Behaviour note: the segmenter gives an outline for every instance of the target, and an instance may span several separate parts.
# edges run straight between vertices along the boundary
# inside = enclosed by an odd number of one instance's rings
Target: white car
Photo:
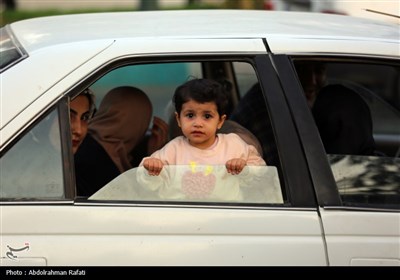
[[[1,28],[0,198],[0,258],[2,266],[93,266],[180,265],[279,266],[283,265],[330,266],[400,266],[400,28],[396,25],[345,16],[292,12],[204,10],[200,11],[171,11],[83,14],[38,18],[16,22]],[[153,105],[153,114],[168,122],[171,116],[169,106],[174,90],[191,77],[215,79],[229,85],[232,117],[255,82],[260,84],[262,113],[253,118],[256,108],[253,104],[238,116],[251,118],[248,123],[240,123],[259,137],[267,167],[260,167],[260,177],[250,182],[223,181],[227,176],[224,166],[172,166],[165,188],[173,188],[177,196],[152,191],[135,180],[140,168],[136,167],[120,175],[90,196],[77,196],[71,140],[68,101],[88,87],[95,93],[97,105],[110,89],[123,85],[138,86],[148,95]],[[296,64],[315,62],[325,65],[327,84],[339,84],[356,91],[370,110],[377,153],[365,155],[350,152],[338,154],[327,153],[311,109],[308,106]],[[214,172],[217,179],[214,191],[205,196],[195,198],[185,195],[182,173],[187,171]],[[235,195],[216,193],[223,188],[228,193],[235,190]],[[358,118],[359,127],[364,126],[364,119]],[[260,133],[252,125],[265,127]]]

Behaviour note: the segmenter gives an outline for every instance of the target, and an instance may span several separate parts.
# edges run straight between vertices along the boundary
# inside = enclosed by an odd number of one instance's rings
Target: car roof
[[[225,52],[230,40],[235,41],[231,44],[234,49],[240,39],[253,38],[237,49],[252,47],[257,46],[257,50],[267,51],[261,39],[265,37],[269,48],[273,53],[294,54],[343,54],[358,55],[365,54],[369,56],[399,58],[400,29],[398,25],[347,16],[308,13],[244,10],[181,10],[175,11],[123,12],[66,15],[29,19],[13,23],[8,26],[13,32],[13,38],[19,42],[28,54],[25,58],[1,73],[2,83],[2,95],[0,128],[1,134],[0,149],[5,146],[3,141],[9,141],[18,127],[24,126],[27,119],[31,121],[63,95],[69,82],[74,85],[81,80],[83,76],[89,74],[84,69],[92,72],[92,67],[97,67],[95,57],[110,47],[110,52],[103,57],[132,53],[138,51],[172,53],[186,51],[189,45],[191,49],[203,46],[202,51],[207,50],[208,45],[196,45],[192,39],[221,39],[227,44],[210,44],[213,49],[216,45]],[[111,45],[117,50],[114,54]],[[75,71],[79,67],[83,71]],[[93,65],[88,61],[95,61]],[[20,83],[23,76],[24,82]]]
[[[315,13],[287,12],[252,10],[177,10],[172,11],[119,12],[107,13],[78,14],[37,18],[20,21],[10,25],[19,41],[28,52],[51,45],[102,39],[135,38],[265,38],[276,35],[288,37],[305,38],[336,38],[363,39],[383,41],[400,41],[400,29],[398,25],[365,19],[346,16]]]

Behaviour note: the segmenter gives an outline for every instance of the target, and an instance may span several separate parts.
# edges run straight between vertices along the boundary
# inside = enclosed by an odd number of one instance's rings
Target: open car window
[[[223,84],[228,93],[229,103],[227,113],[227,121],[219,133],[230,133],[234,132],[240,135],[247,134],[243,130],[237,131],[237,124],[248,130],[257,143],[256,148],[261,156],[265,158],[263,144],[268,146],[268,152],[274,152],[274,158],[278,158],[274,143],[272,129],[269,134],[272,139],[267,143],[248,126],[248,122],[241,122],[241,119],[235,120],[230,119],[232,113],[239,104],[242,97],[246,95],[254,85],[258,83],[256,72],[249,60],[219,60],[195,59],[174,62],[135,63],[129,64],[125,63],[120,66],[115,66],[89,86],[95,94],[98,109],[103,99],[111,90],[120,86],[126,86],[139,88],[148,96],[153,108],[152,119],[158,117],[168,124],[168,141],[180,135],[181,131],[176,122],[172,97],[178,87],[189,80],[196,78],[209,78]],[[128,170],[113,180],[105,180],[99,179],[98,169],[94,170],[92,178],[101,182],[94,188],[95,192],[80,194],[80,182],[85,181],[85,189],[91,179],[87,176],[89,168],[85,168],[87,156],[83,156],[79,149],[75,157],[78,196],[90,197],[89,200],[170,201],[188,202],[193,200],[190,196],[186,196],[180,189],[186,184],[205,184],[205,189],[213,179],[215,186],[209,186],[212,195],[196,199],[196,201],[211,202],[224,202],[282,204],[287,201],[285,188],[280,181],[280,167],[267,159],[267,168],[249,167],[249,170],[259,170],[265,177],[250,183],[245,180],[235,187],[231,190],[220,191],[231,183],[224,166],[214,166],[214,162],[208,162],[209,166],[196,167],[196,171],[191,167],[191,175],[187,172],[188,166],[165,166],[166,174],[158,178],[165,184],[160,190],[150,192],[155,182],[147,183],[147,187],[138,188],[144,183],[137,179],[136,173],[144,168],[137,168],[143,157],[149,156],[147,148],[147,143],[152,132],[153,123],[151,121],[148,130],[142,142],[136,146],[130,155],[132,169]],[[256,128],[262,127],[270,122],[266,103],[259,106],[266,108],[255,118],[251,115],[251,124],[257,124]],[[245,189],[242,196],[237,194],[241,189]],[[169,189],[174,190],[171,195]],[[193,179],[199,179],[200,183]],[[270,189],[274,189],[272,194]]]

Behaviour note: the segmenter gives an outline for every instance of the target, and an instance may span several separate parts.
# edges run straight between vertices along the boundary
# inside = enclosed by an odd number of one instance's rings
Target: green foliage
[[[225,8],[232,9],[263,9],[264,7],[264,0],[226,0],[225,3]]]
[[[1,27],[5,25],[13,22],[31,18],[49,16],[72,14],[87,13],[106,12],[128,11],[132,11],[135,9],[109,9],[105,10],[93,9],[83,9],[81,10],[31,10],[33,11],[27,10],[5,10],[0,13],[0,25]]]
[[[20,10],[5,10],[0,12],[0,25],[1,27],[5,25],[13,22],[31,18],[47,16],[63,15],[68,14],[88,13],[105,12],[131,11],[135,11],[137,9],[94,9],[72,10],[32,10],[34,11],[26,10]],[[183,7],[182,6],[178,7],[171,7],[164,10],[194,9],[217,9],[222,7],[220,5],[212,4],[203,4],[197,3],[195,4],[187,5]]]

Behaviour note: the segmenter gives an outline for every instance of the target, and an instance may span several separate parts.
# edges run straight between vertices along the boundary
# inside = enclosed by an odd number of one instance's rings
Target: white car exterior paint
[[[29,58],[22,61],[1,75],[2,83],[1,82],[2,105],[3,103],[0,129],[7,125],[16,115],[24,110],[28,105],[32,103],[57,83],[62,80],[71,72],[77,69],[83,64],[112,43],[112,41],[101,43],[95,42],[84,48],[82,44],[64,44],[56,48],[48,47],[32,52]],[[43,71],[38,70],[38,64],[43,69],[52,69],[43,78]],[[60,57],[62,57],[62,63],[60,63]]]
[[[296,54],[307,53],[322,54],[353,55],[351,56],[367,55],[371,57],[376,57],[397,58],[400,52],[398,42],[394,41],[370,41],[365,38],[353,39],[351,40],[339,37],[333,38],[335,37],[320,39],[322,38],[285,38],[282,36],[272,36],[267,38],[271,49],[276,51],[273,53],[290,54]],[[291,47],[293,45],[297,46],[295,48]]]
[[[88,41],[99,39],[107,39],[134,38],[138,40],[144,39],[179,38],[266,38],[272,35],[283,35],[290,38],[326,38],[337,37],[350,40],[361,38],[366,38],[370,40],[399,41],[397,25],[386,24],[382,22],[335,15],[325,15],[323,25],[320,21],[320,15],[309,13],[254,11],[233,10],[229,11],[211,10],[195,11],[185,10],[180,11],[133,13],[109,13],[106,18],[103,14],[82,14],[66,16],[59,16],[16,22],[11,25],[13,31],[17,34],[20,41],[28,52],[50,45],[55,45],[65,43]],[[204,18],[208,19],[207,24],[204,24]],[[345,28],[351,25],[353,28]]]
[[[174,208],[155,206],[154,207],[94,206],[41,206],[1,207],[3,232],[2,243],[16,248],[28,241],[31,249],[18,255],[20,265],[27,265],[38,258],[45,260],[47,265],[52,266],[69,265],[73,266],[110,265],[184,265],[267,265],[327,265],[318,214],[314,211],[294,210],[280,211],[256,209],[226,209],[220,208],[211,209]],[[7,247],[2,246],[2,257],[7,253]],[[112,253],[116,249],[126,253],[118,255]],[[28,217],[23,213],[29,213]]]
[[[215,53],[265,53],[265,47],[261,39],[252,39],[248,40],[238,39],[213,39],[213,46],[211,50],[207,39],[163,39],[137,40],[128,38],[113,42],[109,40],[91,41],[89,46],[85,43],[75,43],[56,45],[58,47],[46,47],[44,51],[36,50],[29,59],[22,61],[3,74],[2,93],[1,148],[10,140],[17,136],[15,132],[34,120],[37,113],[49,108],[51,104],[61,97],[60,93],[86,76],[106,63],[112,62],[117,57],[124,57],[142,55],[155,56],[180,53],[184,54]],[[54,70],[44,80],[41,72],[36,70],[37,65]],[[14,83],[21,78],[21,73],[30,78],[25,83]],[[66,63],[53,63],[61,57],[65,58]],[[87,49],[95,52],[85,52],[80,49]],[[91,59],[82,59],[89,56]],[[33,88],[37,91],[28,90]]]
[[[330,255],[331,265],[339,266],[358,265],[367,265],[400,266],[400,213],[391,213],[377,212],[375,213],[350,210],[344,211],[321,209],[321,217],[323,222],[327,246]],[[386,226],[377,226],[382,224]]]
[[[2,83],[2,113],[0,127],[4,127],[30,104],[53,86],[55,81],[60,81],[75,69],[111,45],[113,41],[119,42],[121,40],[127,42],[113,47],[115,57],[126,55],[151,53],[152,48],[156,54],[164,53],[213,52],[224,51],[229,52],[242,51],[253,52],[264,51],[261,42],[255,39],[266,38],[273,53],[300,53],[304,52],[349,54],[372,54],[391,57],[399,55],[399,47],[400,35],[396,26],[378,22],[333,15],[326,15],[324,27],[319,28],[318,15],[307,13],[255,11],[228,11],[208,10],[206,11],[180,11],[133,13],[110,13],[106,16],[98,14],[90,14],[50,17],[20,21],[10,25],[24,49],[28,52],[29,57],[1,75]],[[12,129],[6,127],[1,132],[1,147],[15,136],[13,129],[17,130],[35,116],[28,115],[12,124]],[[213,44],[214,49],[210,51],[206,39],[218,39],[237,39],[236,43],[231,45],[229,41]],[[36,71],[39,60],[42,67],[52,69],[51,76],[42,77],[40,71]],[[15,88],[14,81],[19,81],[21,76],[29,78]],[[60,56],[64,58],[63,63],[55,63]],[[204,17],[209,19],[208,25],[204,25]],[[35,107],[40,110],[45,108],[39,104]],[[240,43],[240,39],[253,39]],[[292,21],[302,23],[291,25]],[[55,100],[58,96],[53,96],[49,99]],[[199,39],[192,47],[194,39]],[[230,18],[235,21],[226,21]],[[345,27],[351,25],[351,29]]]

